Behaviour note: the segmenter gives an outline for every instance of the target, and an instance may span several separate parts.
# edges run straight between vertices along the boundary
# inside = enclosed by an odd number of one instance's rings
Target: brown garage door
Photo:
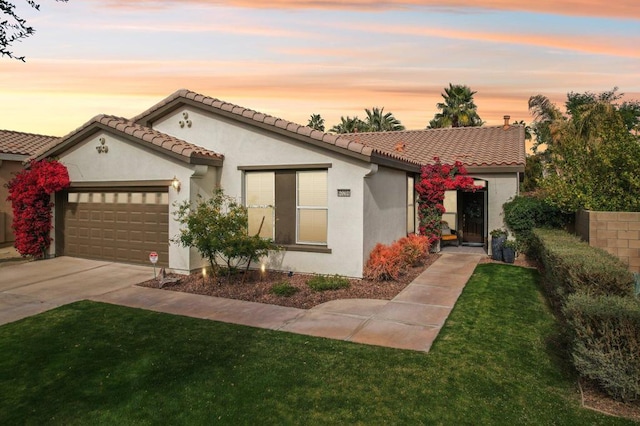
[[[169,213],[167,192],[139,191],[130,191],[122,190],[117,192],[97,191],[69,192],[64,201],[63,246],[63,255],[150,265],[149,252],[156,251],[159,256],[158,265],[168,266],[168,217]]]

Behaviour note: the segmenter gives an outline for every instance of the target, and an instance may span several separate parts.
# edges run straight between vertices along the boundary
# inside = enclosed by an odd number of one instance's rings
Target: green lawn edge
[[[479,264],[429,354],[377,347],[171,315],[87,301],[78,302],[0,327],[0,417],[4,424],[383,424],[634,424],[581,408],[575,377],[565,362],[554,318],[544,303],[536,270],[496,264]]]

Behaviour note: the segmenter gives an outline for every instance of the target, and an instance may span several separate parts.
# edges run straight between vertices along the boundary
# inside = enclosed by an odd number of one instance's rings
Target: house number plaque
[[[337,196],[340,197],[350,197],[351,195],[351,190],[349,189],[337,189]]]

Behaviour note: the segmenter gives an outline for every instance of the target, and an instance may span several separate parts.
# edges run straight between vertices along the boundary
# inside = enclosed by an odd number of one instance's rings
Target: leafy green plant
[[[506,225],[523,247],[523,250],[527,248],[531,239],[531,233],[534,228],[554,228],[558,229],[563,228],[570,222],[572,216],[562,212],[559,208],[552,205],[540,198],[529,196],[517,196],[503,205],[504,217]]]
[[[633,298],[614,296],[601,296],[593,297],[583,293],[576,293],[568,298],[563,314],[571,327],[573,338],[571,353],[574,365],[581,375],[594,381],[613,397],[625,401],[640,400],[640,304]]]
[[[220,272],[219,262],[226,265],[226,270],[229,275],[240,267],[244,266],[248,270],[250,263],[262,257],[268,255],[269,251],[278,249],[271,239],[264,239],[257,235],[248,235],[248,216],[247,209],[225,194],[218,188],[210,199],[199,197],[193,206],[188,200],[178,205],[175,215],[182,228],[179,235],[171,240],[185,247],[191,247],[196,249],[202,257],[208,260],[210,269],[214,275]]]
[[[327,275],[317,275],[311,278],[307,282],[307,284],[312,290],[317,291],[335,290],[349,287],[350,285],[349,281],[347,278],[340,276],[336,274],[331,276]]]
[[[273,294],[284,297],[288,297],[292,296],[297,293],[300,289],[294,286],[287,282],[283,281],[277,283],[273,285],[270,291]]]
[[[499,228],[491,231],[490,234],[493,238],[505,237],[505,239],[508,235],[508,231],[504,229],[500,228]]]

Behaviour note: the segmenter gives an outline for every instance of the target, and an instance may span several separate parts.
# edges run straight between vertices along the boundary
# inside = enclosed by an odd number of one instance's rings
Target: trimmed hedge
[[[515,237],[520,247],[527,249],[530,244],[532,237],[532,232],[534,228],[551,228],[562,229],[573,220],[573,215],[564,213],[557,207],[550,204],[544,200],[533,196],[517,196],[503,205],[504,221],[508,228]]]
[[[596,382],[610,395],[624,401],[640,400],[640,302],[632,298],[615,296],[590,296],[581,292],[569,296],[563,311],[566,321],[570,326],[573,337],[571,352],[573,362],[580,375]]]
[[[628,401],[640,399],[640,302],[634,296],[634,277],[619,259],[603,250],[592,247],[564,230],[534,229],[529,254],[538,260],[543,268],[544,281],[549,301],[559,315],[568,335],[572,336],[570,350],[573,363],[580,375],[597,383],[612,397]]]
[[[551,287],[551,291],[562,299],[566,299],[569,295],[578,291],[593,295],[605,295],[632,296],[634,279],[624,263],[620,259],[601,249],[592,247],[575,236],[561,230],[535,229],[532,234],[531,244],[528,253],[543,265],[546,284]]]

